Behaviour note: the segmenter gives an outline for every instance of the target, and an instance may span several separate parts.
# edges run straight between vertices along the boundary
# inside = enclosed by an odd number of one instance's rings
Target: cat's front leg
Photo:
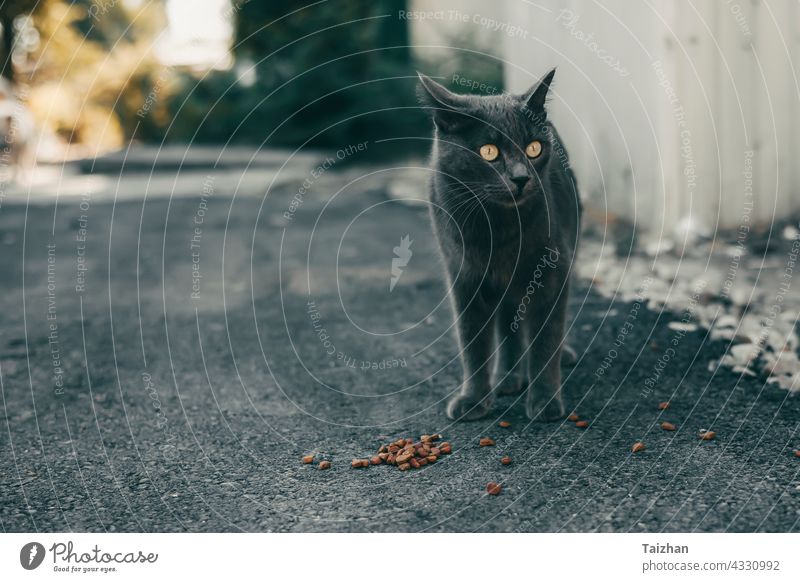
[[[529,366],[530,382],[526,399],[526,414],[531,420],[552,421],[562,418],[565,412],[562,396],[561,379],[561,354],[563,345],[568,291],[565,283],[553,308],[549,305],[538,305],[536,316],[531,322],[530,332],[532,343]]]
[[[518,394],[526,388],[528,383],[528,356],[526,352],[528,341],[528,335],[527,326],[520,308],[506,297],[502,304],[496,326],[498,349],[498,356],[494,374],[495,391],[500,394]]]
[[[456,420],[475,420],[483,417],[491,411],[492,397],[490,378],[490,365],[493,343],[494,328],[492,318],[492,309],[477,296],[464,289],[453,289],[453,296],[457,330],[463,373],[463,379],[460,389],[449,401],[447,407],[447,417]]]

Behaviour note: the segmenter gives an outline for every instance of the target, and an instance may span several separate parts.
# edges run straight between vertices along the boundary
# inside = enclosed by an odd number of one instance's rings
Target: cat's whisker
[[[457,209],[474,202],[478,202],[481,203],[489,198],[488,196],[476,194],[469,196],[465,196],[464,199],[459,200],[457,204],[451,208]]]
[[[466,223],[472,216],[476,212],[478,208],[484,209],[485,213],[486,205],[484,204],[485,198],[476,197],[475,199],[468,201],[472,204],[464,204],[460,209],[459,218],[462,223]]]
[[[456,203],[449,205],[448,210],[451,212],[456,212],[460,209],[475,202],[479,197],[472,195],[467,195],[469,196],[464,196],[456,201]]]

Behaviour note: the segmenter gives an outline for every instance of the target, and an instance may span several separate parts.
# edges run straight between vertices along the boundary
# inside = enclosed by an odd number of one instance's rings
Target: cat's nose
[[[510,178],[512,182],[516,185],[519,192],[521,192],[530,179],[530,176],[526,175],[519,174],[521,175],[515,175]]]

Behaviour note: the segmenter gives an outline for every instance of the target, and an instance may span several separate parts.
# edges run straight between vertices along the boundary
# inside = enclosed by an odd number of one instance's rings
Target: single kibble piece
[[[351,462],[351,468],[360,468],[365,466],[363,464],[361,459],[353,459]]]
[[[661,402],[658,404],[658,408],[661,410],[665,410],[669,408],[670,406],[670,402],[668,401],[663,401],[665,402]]]
[[[312,463],[314,459],[314,455],[307,455],[302,457],[302,463],[304,464],[308,464]]]
[[[427,458],[423,458],[425,457],[418,459],[417,461],[420,467],[427,465],[428,461]]]
[[[321,461],[318,466],[320,470],[325,470],[330,468],[331,467],[331,463],[328,461]]]
[[[383,459],[379,456],[373,456],[370,461],[372,465],[378,465],[382,463]]]
[[[481,447],[489,446],[493,446],[496,444],[494,440],[488,437],[484,437],[480,439],[479,443]]]
[[[716,435],[717,434],[713,431],[706,431],[700,434],[700,438],[703,440],[709,441],[714,439]]]
[[[586,428],[589,426],[589,422],[585,420],[580,420],[575,423],[575,426],[579,428]]]
[[[416,458],[412,458],[409,460],[409,464],[414,468],[417,469],[421,466],[419,462]]]
[[[676,426],[669,422],[665,421],[661,423],[661,427],[663,430],[670,431],[674,431],[676,430]]]
[[[404,471],[409,470],[411,467],[412,466],[408,463],[403,463],[398,465],[399,470]]]
[[[796,450],[794,452],[795,457],[796,457],[800,458],[800,449]]]
[[[640,442],[636,442],[632,447],[632,449],[631,449],[633,453],[637,453],[645,450],[646,449],[646,445],[644,443]]]
[[[572,422],[576,422],[579,420],[579,416],[577,414],[573,413],[571,413],[567,418],[568,420]]]
[[[487,493],[491,495],[499,495],[502,489],[501,485],[495,482],[491,482],[487,484],[486,489]]]
[[[508,421],[503,420],[498,423],[498,427],[499,426],[503,428],[507,428],[511,426],[511,423]]]
[[[507,456],[505,456],[501,459],[501,463],[504,465],[508,465],[512,463],[512,461],[511,457]]]
[[[431,463],[433,463],[437,461],[438,459],[437,455],[431,454],[426,457],[426,460]]]

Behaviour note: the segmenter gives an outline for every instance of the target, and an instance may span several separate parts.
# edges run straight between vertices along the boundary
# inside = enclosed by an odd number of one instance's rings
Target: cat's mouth
[[[533,199],[535,192],[528,188],[517,188],[507,187],[498,196],[497,193],[489,199],[494,203],[501,206],[509,208],[517,207]]]

